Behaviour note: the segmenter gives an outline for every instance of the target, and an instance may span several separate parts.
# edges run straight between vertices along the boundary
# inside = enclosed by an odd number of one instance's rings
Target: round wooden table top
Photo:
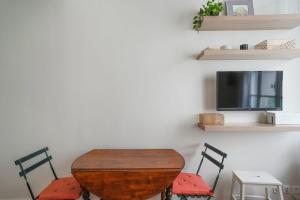
[[[81,156],[74,161],[72,165],[72,173],[77,180],[84,189],[106,200],[143,200],[154,196],[159,193],[164,191],[167,187],[171,185],[174,180],[183,168],[185,163],[183,158],[177,151],[170,149],[95,149]]]

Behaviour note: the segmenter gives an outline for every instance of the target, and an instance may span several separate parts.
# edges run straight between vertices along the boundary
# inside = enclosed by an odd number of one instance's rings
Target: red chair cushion
[[[81,191],[79,183],[72,177],[67,177],[63,178],[60,178],[52,182],[42,191],[38,197],[38,200],[73,200],[78,199],[81,195]]]
[[[211,190],[210,186],[206,183],[204,181],[201,176],[190,173],[180,173],[177,177],[173,183],[173,194],[180,195],[190,195],[209,196],[213,196],[213,192]]]

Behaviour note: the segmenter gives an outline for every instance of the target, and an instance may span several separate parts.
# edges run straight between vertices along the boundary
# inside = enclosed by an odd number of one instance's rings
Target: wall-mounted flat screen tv
[[[217,111],[242,111],[246,110],[253,111],[259,111],[282,110],[282,91],[283,75],[283,71],[218,71],[217,74]]]

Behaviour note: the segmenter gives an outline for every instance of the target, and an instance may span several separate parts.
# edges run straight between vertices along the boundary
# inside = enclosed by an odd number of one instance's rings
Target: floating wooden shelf
[[[251,124],[235,124],[215,125],[208,125],[202,126],[198,124],[199,128],[200,128],[204,131],[213,132],[292,132],[290,131],[296,132],[300,132],[300,125],[278,125],[266,124],[258,123],[255,123]]]
[[[197,59],[204,60],[285,60],[292,59],[300,57],[300,49],[283,49],[265,50],[257,49],[259,50],[254,49],[248,50],[221,50],[205,49],[207,50],[203,50],[198,56]]]
[[[292,29],[300,25],[300,14],[285,14],[281,15],[264,15],[242,16],[209,16],[205,17],[200,31],[227,31],[234,30],[232,31],[241,30],[275,30]]]

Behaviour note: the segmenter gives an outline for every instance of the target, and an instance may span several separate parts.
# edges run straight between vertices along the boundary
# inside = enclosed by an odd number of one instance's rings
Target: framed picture
[[[253,0],[227,0],[226,3],[226,14],[229,16],[241,16],[254,15],[254,13]]]

